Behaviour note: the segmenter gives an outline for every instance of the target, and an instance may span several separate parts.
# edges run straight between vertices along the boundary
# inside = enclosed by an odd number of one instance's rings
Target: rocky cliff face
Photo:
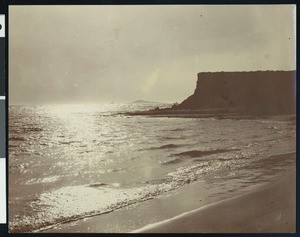
[[[197,86],[194,93],[180,104],[172,109],[181,110],[197,110],[211,112],[255,114],[291,114],[295,113],[296,99],[296,71],[254,71],[252,72],[211,72],[199,73],[198,76]]]

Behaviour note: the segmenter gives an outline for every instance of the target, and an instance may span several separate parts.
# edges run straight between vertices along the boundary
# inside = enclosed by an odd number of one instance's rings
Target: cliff
[[[261,115],[264,114],[294,114],[296,106],[296,71],[254,71],[252,72],[208,72],[198,73],[197,85],[193,95],[189,97],[177,106],[173,106],[171,110],[190,110],[197,111],[201,113],[212,112],[217,114],[222,113],[255,114]]]

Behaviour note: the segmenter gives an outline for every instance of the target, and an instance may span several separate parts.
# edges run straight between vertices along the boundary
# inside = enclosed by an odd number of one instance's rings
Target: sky
[[[295,48],[296,41],[295,6],[291,5],[177,5],[94,6],[9,6],[9,104],[53,104],[84,103],[125,103],[139,99],[166,102],[180,102],[193,93],[196,87],[197,73],[212,71],[295,70],[296,59]]]

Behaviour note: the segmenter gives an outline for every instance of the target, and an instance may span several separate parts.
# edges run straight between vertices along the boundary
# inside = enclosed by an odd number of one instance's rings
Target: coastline
[[[295,120],[295,113],[279,114],[281,113],[275,114],[277,113],[269,114],[257,114],[253,113],[253,114],[238,112],[230,111],[232,112],[226,112],[218,110],[196,110],[188,109],[180,110],[169,108],[165,108],[163,109],[157,109],[142,111],[127,112],[123,113],[118,113],[118,115],[133,116],[141,116],[158,117],[181,118],[203,118],[226,119],[261,119],[282,120],[286,120],[287,118],[290,120]]]
[[[145,226],[132,232],[133,233],[292,233],[296,231],[296,171],[294,167],[285,171],[277,180],[258,189],[236,197],[210,204],[163,221]]]
[[[276,233],[295,232],[296,228],[295,220],[296,214],[296,187],[295,183],[296,179],[296,173],[295,164],[291,167],[282,171],[268,181],[263,183],[255,183],[234,192],[227,193],[226,195],[219,195],[206,199],[202,198],[206,183],[197,182],[187,185],[176,191],[172,191],[171,195],[167,194],[162,197],[152,199],[123,208],[104,215],[96,216],[76,221],[72,223],[66,223],[47,230],[43,230],[37,231],[43,233],[66,233],[70,232],[79,233]]]
[[[224,207],[233,205],[227,202],[253,194],[264,187],[265,188],[272,187],[276,181],[284,172],[280,170],[270,179],[266,178],[267,185],[260,183],[260,181],[247,184],[241,188],[237,188],[233,191],[225,185],[220,187],[220,192],[224,191],[224,195],[212,192],[213,196],[207,193],[205,180],[201,180],[193,182],[178,189],[154,198],[119,209],[103,215],[97,215],[55,225],[45,229],[40,229],[33,232],[56,233],[78,232],[125,233],[134,232],[141,233],[148,232],[152,233],[163,232],[187,233],[185,232],[205,233],[226,232],[230,233],[235,232],[239,233],[260,232],[291,232],[295,231],[295,225],[291,224],[288,229],[273,230],[274,219],[270,226],[271,230],[264,231],[264,228],[251,226],[247,229],[235,229],[227,223],[222,226],[214,226],[209,229],[205,224],[205,219],[207,214],[200,214],[210,212],[206,209],[218,209],[218,204]],[[259,119],[264,119],[294,123],[295,116],[286,115],[280,116],[270,116]],[[234,221],[235,216],[230,213],[217,214],[211,214],[211,222],[218,222],[218,216],[225,217],[230,220]],[[183,226],[181,222],[189,221],[188,215],[195,215],[196,227],[194,223]],[[268,214],[273,212],[269,210],[269,213],[257,215],[261,220],[262,223],[271,221],[263,217],[268,218]],[[236,204],[231,210],[239,210],[243,209],[242,203],[237,208]],[[170,230],[164,228],[169,225],[175,225],[177,228]],[[246,219],[242,216],[239,221],[239,225],[242,225],[241,221]],[[290,181],[291,187],[295,187],[294,183]],[[282,219],[280,212],[276,217]],[[259,201],[254,206],[260,206],[260,199]],[[295,220],[290,219],[288,223],[293,223]],[[296,194],[292,194],[288,197],[293,198]],[[295,212],[295,208],[290,211],[290,213]],[[244,119],[240,116],[235,119]],[[285,182],[281,185],[285,188]],[[201,221],[201,215],[205,217]],[[223,117],[217,119],[227,119]],[[261,198],[262,202],[266,198]],[[270,214],[270,218],[275,218]],[[256,116],[251,118],[258,119]],[[201,227],[197,222],[201,223]]]

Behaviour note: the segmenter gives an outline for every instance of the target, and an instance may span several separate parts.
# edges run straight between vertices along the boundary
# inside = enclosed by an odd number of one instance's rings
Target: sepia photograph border
[[[8,226],[9,202],[8,204],[9,196],[8,191],[9,177],[8,173],[9,167],[9,153],[8,144],[9,130],[8,126],[9,116],[9,66],[8,62],[9,54],[9,7],[19,5],[79,5],[140,5],[251,5],[292,4],[297,6],[297,28],[296,32],[297,38],[296,42],[298,46],[299,26],[298,21],[299,23],[298,1],[292,0],[281,1],[277,0],[261,0],[263,1],[255,0],[242,1],[240,0],[206,0],[202,1],[198,0],[190,0],[186,1],[182,0],[156,0],[150,1],[140,0],[142,1],[134,0],[103,0],[99,1],[95,0],[21,0],[5,0],[0,2],[0,14],[5,14],[5,24],[6,28],[5,43],[5,90],[4,94],[5,98],[5,111],[1,111],[0,113],[4,114],[6,120],[5,125],[6,148],[5,146],[6,158],[6,224],[0,224],[0,235],[4,235],[11,236],[15,235],[22,236],[60,236],[64,235],[87,236],[100,234],[103,235],[122,235],[122,233],[119,234],[115,233],[56,233],[52,234],[48,233],[9,233]],[[299,76],[299,62],[298,64],[299,47],[296,47],[296,53],[297,57],[296,64],[297,85],[296,100],[296,182],[296,229],[296,233],[271,234],[275,236],[296,236],[299,231],[300,222],[299,213],[300,203],[299,199],[300,181],[299,174],[300,164],[298,160],[299,139],[297,138],[299,134],[299,114],[300,109],[299,100],[299,84],[298,80]],[[233,234],[221,234],[224,236],[262,236],[271,235],[267,233],[263,234],[240,234],[237,233]],[[193,235],[200,236],[219,236],[220,234],[203,233],[193,234]],[[135,235],[130,233],[126,233],[126,235]],[[174,234],[165,234],[169,236]]]

